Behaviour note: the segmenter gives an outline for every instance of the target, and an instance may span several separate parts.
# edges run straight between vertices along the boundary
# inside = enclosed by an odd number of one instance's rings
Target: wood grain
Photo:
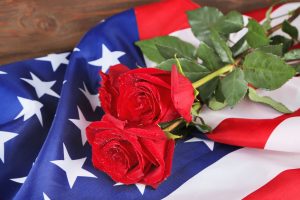
[[[54,52],[63,52],[71,50],[80,39],[84,33],[103,19],[127,9],[135,6],[157,1],[159,0],[0,0],[0,65],[3,64],[40,56]],[[234,9],[244,12],[250,10],[267,6],[271,4],[273,0],[267,0],[263,1],[257,0],[198,0],[195,2],[205,5],[215,6],[225,12]]]

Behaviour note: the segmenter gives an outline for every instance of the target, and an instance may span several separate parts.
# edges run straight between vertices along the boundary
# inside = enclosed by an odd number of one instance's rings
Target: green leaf
[[[138,47],[139,46],[145,56],[151,60],[157,63],[159,63],[165,60],[166,60],[160,53],[158,49],[157,50],[157,46],[162,46],[168,49],[168,50],[172,49],[172,53],[174,58],[174,52],[178,54],[176,55],[181,55],[184,57],[192,58],[194,57],[195,47],[189,43],[183,41],[176,37],[172,36],[163,36],[161,37],[157,37],[152,39],[139,41],[135,43]]]
[[[298,31],[296,27],[292,25],[286,20],[285,20],[282,25],[282,31],[286,33],[292,37],[290,38],[297,39],[298,39]]]
[[[219,78],[217,77],[209,81],[203,85],[196,89],[199,91],[199,95],[202,101],[206,102],[212,95],[216,89],[216,88],[218,84]]]
[[[292,50],[288,52],[284,55],[284,59],[287,60],[289,60],[300,59],[300,49],[295,49],[293,50]]]
[[[221,86],[222,92],[228,105],[232,107],[238,103],[245,95],[247,91],[247,83],[244,78],[244,74],[242,70],[238,68],[237,68],[228,75],[225,78],[221,79]]]
[[[199,113],[201,109],[201,103],[199,102],[195,102],[192,107],[191,112],[193,116],[199,116]]]
[[[190,11],[187,12],[189,23],[191,27],[193,33],[199,40],[204,42],[205,43],[210,44],[210,37],[209,39],[210,34],[210,30],[214,25],[223,15],[217,8],[207,7],[203,7],[198,9]]]
[[[258,95],[255,89],[251,88],[249,88],[248,96],[251,101],[265,104],[272,107],[273,108],[278,111],[282,113],[289,113],[293,112],[289,110],[286,106],[281,103],[276,101],[271,98],[266,96],[262,96]]]
[[[286,53],[291,46],[293,45],[293,41],[290,39],[284,37],[284,36],[277,35],[275,36],[274,36],[270,38],[271,42],[270,44],[272,45],[283,44],[283,53]]]
[[[263,30],[264,29],[266,31],[270,29],[271,27],[271,20],[267,19],[262,23]]]
[[[176,57],[180,58],[184,58],[185,57],[181,54],[174,48],[166,46],[160,45],[157,44],[156,47],[161,56],[165,59],[167,59],[174,58],[176,54]]]
[[[269,44],[269,40],[264,29],[259,23],[254,20],[250,19],[247,26],[248,27],[248,31],[246,35],[246,39],[249,45],[254,48],[258,48],[258,47],[267,45]]]
[[[197,48],[197,53],[196,53],[199,58],[203,61],[203,65],[207,67],[209,70],[214,71],[218,69],[224,65],[218,56],[215,52],[214,50],[204,43],[201,43],[199,46],[198,50]]]
[[[297,65],[296,68],[295,68],[297,73],[300,73],[300,65]]]
[[[195,128],[196,127],[199,131],[201,131],[203,133],[207,133],[212,131],[212,128],[208,125],[207,125],[203,119],[204,118],[198,117],[197,118],[193,123]]]
[[[187,59],[183,58],[179,58],[178,60],[180,63],[185,76],[192,82],[194,82],[202,78],[210,73],[212,73],[207,68],[199,64]],[[177,65],[177,63],[176,59],[172,58],[174,59],[170,59],[163,62],[158,65],[157,68],[169,71],[171,71],[172,67],[173,64]]]
[[[283,44],[278,44],[276,45],[272,45],[262,46],[256,49],[257,50],[259,50],[266,53],[270,53],[276,55],[280,57],[282,57],[283,53]]]
[[[215,94],[214,95],[215,99],[219,102],[225,102],[225,98],[223,92],[222,91],[221,82],[219,79],[219,82],[215,91]]]
[[[245,75],[245,79],[255,87],[258,88],[263,88],[272,90],[276,89],[280,87],[291,78],[295,75],[295,70],[284,62],[284,61],[277,56],[273,55],[274,54],[265,53],[261,51],[254,51],[246,56],[245,60],[243,64],[243,68]]]
[[[212,131],[212,128],[206,124],[197,124],[195,125],[194,125],[199,131],[205,134],[206,133],[208,133]]]
[[[240,31],[244,26],[243,19],[242,15],[238,12],[234,11],[231,11],[226,15],[220,18],[216,24],[214,26],[215,28],[220,34],[225,35],[232,33],[234,33]]]
[[[208,103],[208,107],[212,110],[215,111],[220,110],[226,107],[227,105],[227,103],[225,102],[220,102],[216,100],[217,99],[213,97],[213,98],[210,99]]]
[[[221,37],[217,31],[213,30],[212,29],[210,37],[213,44],[215,50],[219,56],[221,60],[225,63],[234,63],[234,61],[232,57],[232,53],[225,40]]]
[[[249,44],[248,44],[245,36],[243,37],[236,43],[231,47],[231,51],[233,52],[233,56],[235,57],[243,53],[250,48]]]

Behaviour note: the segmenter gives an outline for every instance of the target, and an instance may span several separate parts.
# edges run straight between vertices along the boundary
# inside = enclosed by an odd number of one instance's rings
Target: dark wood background
[[[80,39],[84,33],[97,24],[102,19],[132,7],[158,1],[156,0],[0,0],[0,65],[20,60],[44,55],[48,53],[57,52],[62,52],[71,50]],[[203,6],[206,5],[214,6],[225,12],[234,9],[243,12],[268,6],[272,4],[274,0],[194,0]]]

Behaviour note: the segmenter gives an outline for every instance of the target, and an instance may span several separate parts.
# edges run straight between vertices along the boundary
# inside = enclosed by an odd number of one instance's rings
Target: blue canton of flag
[[[237,148],[225,145],[218,144],[208,140],[195,137],[189,138],[185,141],[180,141],[176,145],[171,176],[155,190],[142,184],[128,186],[112,181],[107,175],[93,168],[91,161],[91,148],[87,143],[85,129],[90,122],[100,119],[102,114],[101,106],[98,99],[99,69],[106,73],[109,67],[121,63],[132,68],[139,66],[146,66],[141,53],[133,43],[139,39],[134,10],[129,10],[111,18],[99,24],[88,33],[71,53],[51,54],[44,57],[2,66],[0,73],[0,111],[0,199],[6,200],[11,199],[111,199],[161,199],[165,197],[200,171]]]

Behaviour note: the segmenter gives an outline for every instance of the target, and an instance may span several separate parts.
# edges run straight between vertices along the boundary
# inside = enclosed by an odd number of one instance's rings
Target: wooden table
[[[44,55],[48,53],[57,52],[63,52],[71,50],[80,39],[90,28],[94,26],[102,19],[132,7],[158,1],[156,0],[0,0],[0,65],[24,59],[36,57]],[[197,4],[214,6],[225,12],[234,9],[243,12],[272,5],[273,0],[196,0]]]

